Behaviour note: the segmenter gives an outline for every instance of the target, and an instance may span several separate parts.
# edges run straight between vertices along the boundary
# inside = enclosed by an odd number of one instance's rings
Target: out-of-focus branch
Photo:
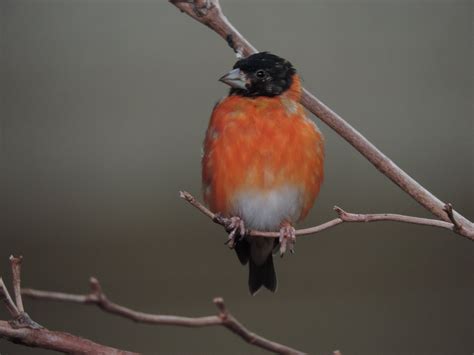
[[[91,292],[87,294],[74,294],[41,290],[26,288],[22,288],[22,295],[34,299],[46,300],[73,303],[95,305],[106,312],[111,313],[141,323],[197,327],[221,324],[218,316],[192,317],[184,317],[168,315],[158,315],[145,313],[133,310],[110,301],[103,292],[99,282],[95,277],[90,277],[90,286]]]
[[[12,256],[10,258],[12,273],[12,281],[16,305],[3,281],[0,277],[0,295],[4,303],[12,318],[9,322],[0,320],[0,337],[15,343],[27,346],[59,351],[64,353],[85,354],[109,354],[114,355],[137,354],[132,352],[117,349],[102,345],[83,338],[72,335],[68,333],[48,330],[32,320],[24,310],[21,292],[21,265],[22,257],[17,258]]]
[[[24,312],[24,308],[21,295],[21,266],[22,258],[21,256],[17,258],[12,255],[11,254],[10,259],[12,269],[13,281],[13,288],[15,297],[15,301],[19,312]]]
[[[2,278],[0,278],[0,295],[4,303],[12,318],[8,323],[14,328],[24,328],[39,329],[43,328],[42,326],[32,320],[28,314],[24,310],[21,294],[21,268],[20,268],[22,257],[18,257],[10,256],[9,260],[11,265],[13,287],[16,304],[13,300]]]
[[[309,110],[335,131],[372,163],[378,170],[390,179],[426,209],[442,220],[449,223],[455,221],[456,228],[450,230],[474,242],[474,223],[470,221],[451,208],[447,213],[446,204],[437,198],[405,172],[341,117],[308,91],[303,88],[302,104]],[[230,22],[224,14],[218,0],[169,0],[172,4],[197,21],[205,25],[220,35],[239,56],[247,56],[256,52],[256,48],[252,46],[248,40],[244,38]]]
[[[334,209],[339,217],[319,225],[303,229],[296,230],[296,236],[313,235],[325,230],[336,226],[345,222],[352,223],[363,223],[383,221],[401,222],[443,228],[454,231],[457,227],[452,223],[434,219],[430,219],[404,215],[387,213],[375,214],[359,214],[346,212],[341,208],[335,205]],[[231,221],[230,219],[213,213],[189,193],[185,191],[180,191],[180,197],[188,202],[213,221],[227,229]],[[271,232],[252,230],[246,230],[246,235],[257,237],[261,237],[280,238],[279,232]]]
[[[141,312],[133,310],[110,301],[103,292],[99,281],[95,278],[90,278],[90,284],[91,292],[87,294],[74,294],[58,292],[45,291],[33,289],[22,289],[22,295],[35,299],[66,302],[95,305],[107,312],[141,323],[193,327],[222,326],[241,337],[245,341],[255,346],[280,354],[302,354],[304,353],[284,345],[267,339],[250,331],[237,320],[227,309],[222,298],[218,297],[212,300],[218,309],[218,314],[209,316],[199,317],[186,317],[170,315],[160,315]]]
[[[13,301],[7,288],[2,278],[0,278],[0,296],[5,306],[13,319],[14,319],[18,318],[20,314],[18,310],[18,309]]]
[[[22,259],[11,256],[10,259],[13,277],[16,305],[3,281],[0,277],[0,296],[12,317],[10,321],[0,321],[0,337],[19,344],[64,352],[78,354],[110,354],[114,355],[137,354],[132,352],[116,349],[95,343],[89,340],[63,332],[49,330],[34,322],[23,309],[22,295],[35,299],[95,305],[107,312],[141,323],[193,327],[222,326],[234,333],[250,344],[275,353],[292,355],[305,353],[268,339],[250,331],[243,325],[228,311],[222,298],[218,297],[213,300],[218,310],[217,315],[198,317],[186,317],[170,315],[162,315],[152,314],[136,311],[113,302],[106,297],[98,280],[94,277],[90,277],[90,292],[86,294],[74,294],[39,290],[25,288],[21,290],[20,275],[20,267]]]
[[[58,351],[70,354],[108,354],[113,355],[138,354],[131,352],[116,349],[95,343],[91,341],[68,333],[48,330],[49,329],[13,328],[9,322],[0,320],[0,338],[4,338],[17,344],[21,344],[26,346]]]
[[[21,289],[20,278],[20,266],[22,258],[15,258],[10,256],[15,294],[18,303],[14,303],[2,279],[0,277],[0,296],[13,318],[10,322],[0,321],[0,338],[4,338],[10,341],[28,346],[41,348],[76,354],[137,354],[132,352],[116,349],[95,343],[89,340],[66,333],[48,330],[35,322],[23,311],[19,310],[18,304],[23,304],[21,298],[25,296],[36,299],[95,305],[107,312],[141,323],[182,326],[189,327],[222,326],[234,333],[250,344],[280,354],[305,354],[297,350],[270,340],[252,332],[240,323],[227,309],[222,298],[218,297],[213,300],[218,310],[218,314],[204,317],[183,317],[179,316],[150,314],[133,310],[110,301],[106,296],[98,280],[92,277],[89,282],[91,291],[87,294],[75,294],[28,289]]]

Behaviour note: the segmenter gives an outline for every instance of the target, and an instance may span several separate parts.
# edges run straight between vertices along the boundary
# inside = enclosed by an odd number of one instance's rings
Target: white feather
[[[281,222],[285,221],[294,222],[299,218],[303,203],[303,196],[302,189],[294,185],[285,185],[273,189],[264,191],[253,189],[248,189],[238,192],[232,202],[233,214],[240,216],[244,221],[247,228],[261,230],[272,231],[279,230]]]

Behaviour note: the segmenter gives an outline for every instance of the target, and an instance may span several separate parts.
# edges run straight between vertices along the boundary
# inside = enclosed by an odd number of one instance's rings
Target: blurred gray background
[[[2,195],[0,273],[10,281],[8,257],[11,253],[24,255],[23,286],[70,292],[87,292],[89,275],[98,276],[111,300],[147,312],[196,316],[216,313],[211,298],[222,295],[231,311],[248,327],[262,335],[313,354],[326,354],[338,348],[346,354],[471,354],[474,350],[474,244],[445,230],[392,223],[340,226],[315,236],[298,239],[296,254],[277,261],[280,288],[275,295],[263,291],[251,298],[247,289],[247,271],[224,245],[225,232],[178,198],[178,190],[185,189],[200,197],[200,167],[201,145],[212,107],[229,89],[216,80],[231,68],[236,58],[221,38],[164,1],[0,1],[2,34],[1,42]],[[355,126],[392,159],[442,200],[451,201],[466,217],[474,218],[473,173],[473,94],[472,1],[241,1],[221,0],[225,13],[241,32],[260,50],[269,50],[292,61],[304,78],[304,85]],[[137,324],[86,306],[26,300],[27,310],[34,319],[51,329],[64,330],[105,344],[151,354],[263,354],[222,328],[191,329]],[[316,205],[302,226],[318,224],[334,217],[332,207],[336,204],[352,212],[390,212],[426,216],[430,215],[376,170],[350,146],[315,117],[327,140],[326,180]],[[1,354],[50,354],[1,341]],[[0,319],[9,318],[0,306]]]

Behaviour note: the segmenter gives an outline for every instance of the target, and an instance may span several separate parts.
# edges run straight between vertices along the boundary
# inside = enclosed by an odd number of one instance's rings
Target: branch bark
[[[8,322],[0,320],[0,337],[15,343],[31,347],[35,347],[72,354],[93,354],[130,355],[138,353],[125,351],[101,345],[91,341],[68,333],[48,330],[44,328],[40,329],[22,328],[15,329]]]
[[[17,304],[15,304],[2,279],[0,277],[0,296],[13,319],[7,322],[0,320],[0,338],[4,338],[12,342],[28,346],[77,354],[106,354],[121,355],[138,353],[121,350],[95,343],[89,340],[63,332],[49,330],[34,322],[23,309],[22,303],[22,295],[35,299],[94,305],[107,312],[141,323],[193,327],[222,326],[237,335],[250,344],[275,353],[291,355],[304,354],[300,351],[268,339],[250,331],[243,325],[228,311],[222,298],[218,297],[213,300],[218,310],[218,314],[204,317],[185,317],[179,316],[150,314],[133,310],[110,301],[106,296],[98,280],[94,277],[90,277],[90,287],[91,291],[87,294],[75,294],[28,289],[21,289],[20,277],[22,257],[18,258],[11,256],[10,259],[13,277],[13,282]]]
[[[82,304],[95,305],[108,313],[114,314],[134,321],[140,323],[193,327],[222,326],[234,333],[250,344],[275,353],[292,355],[305,353],[270,340],[252,332],[243,325],[228,311],[222,298],[218,297],[212,300],[218,309],[218,314],[209,316],[199,317],[186,317],[170,315],[164,315],[150,314],[133,310],[110,301],[103,292],[99,281],[95,278],[90,278],[90,284],[91,292],[87,294],[73,294],[67,293],[46,291],[33,289],[22,289],[22,295],[34,299],[66,302]]]
[[[457,212],[451,209],[452,218],[446,211],[446,204],[440,200],[412,178],[341,117],[308,91],[304,88],[301,102],[305,107],[335,131],[357,150],[379,170],[426,209],[443,221],[448,222],[456,221],[457,228],[452,230],[456,233],[474,242],[474,223],[470,221]],[[239,56],[247,56],[258,51],[252,44],[240,34],[223,13],[218,0],[168,0],[176,7],[197,21],[205,25],[220,35]]]
[[[268,339],[250,331],[229,312],[222,298],[218,297],[213,300],[218,310],[218,315],[198,317],[188,317],[152,314],[136,311],[113,302],[106,297],[98,280],[94,277],[90,277],[90,287],[91,291],[87,294],[75,294],[28,289],[21,289],[21,266],[22,257],[17,258],[10,256],[16,305],[3,281],[0,277],[0,297],[13,319],[7,322],[0,320],[0,338],[4,338],[12,342],[28,346],[77,354],[104,354],[123,355],[136,353],[105,346],[68,333],[48,330],[32,320],[23,309],[22,295],[35,299],[94,305],[109,313],[114,314],[141,323],[193,327],[222,326],[237,335],[250,344],[278,354],[294,355],[305,354],[300,351]]]
[[[140,323],[194,327],[223,326],[240,337],[247,342],[255,346],[280,354],[304,354],[304,353],[284,345],[267,339],[250,331],[237,320],[227,309],[222,298],[216,297],[213,301],[219,311],[217,315],[198,317],[186,317],[170,315],[162,315],[143,313],[117,304],[109,300],[103,292],[99,282],[96,278],[90,278],[91,293],[87,294],[73,294],[58,292],[54,292],[31,289],[22,289],[22,295],[35,299],[77,303],[95,305],[105,311]]]
[[[455,231],[457,227],[455,224],[435,219],[422,218],[418,217],[396,214],[387,213],[373,214],[362,214],[350,213],[335,205],[334,210],[339,217],[319,225],[303,229],[296,230],[296,236],[313,235],[325,230],[336,226],[345,222],[350,223],[364,223],[384,221],[400,222],[414,224],[443,228],[448,230]],[[221,225],[227,230],[231,222],[231,220],[220,215],[212,212],[189,193],[185,191],[180,191],[180,197],[196,208],[214,222]],[[256,237],[280,238],[279,232],[271,232],[252,230],[246,230],[245,235]]]
[[[92,354],[131,355],[135,353],[117,349],[99,344],[91,341],[68,333],[48,330],[31,319],[24,310],[21,292],[21,267],[22,257],[17,258],[11,255],[10,260],[12,272],[12,281],[16,305],[3,281],[0,277],[0,295],[4,303],[12,318],[9,322],[0,320],[0,337],[16,343],[31,347],[36,347],[68,353],[81,354]]]

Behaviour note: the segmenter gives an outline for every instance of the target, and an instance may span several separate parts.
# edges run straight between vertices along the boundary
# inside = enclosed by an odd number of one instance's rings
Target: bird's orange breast
[[[294,186],[300,189],[302,198],[299,217],[304,217],[312,206],[320,188],[323,178],[323,164],[324,156],[323,137],[313,122],[306,118],[304,110],[299,103],[300,87],[299,80],[296,76],[292,87],[284,94],[274,97],[259,97],[253,98],[234,95],[227,97],[216,106],[211,117],[204,144],[204,155],[202,161],[202,171],[204,198],[213,211],[233,215],[233,200],[238,193],[246,190],[251,191],[270,192],[283,186]]]

